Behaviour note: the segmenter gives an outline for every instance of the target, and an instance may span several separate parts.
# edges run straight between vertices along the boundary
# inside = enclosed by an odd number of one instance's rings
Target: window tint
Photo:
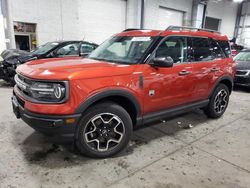
[[[210,49],[212,52],[212,57],[215,58],[221,58],[225,57],[225,56],[222,50],[221,49],[221,48],[218,44],[217,42],[212,39],[210,39]]]
[[[95,45],[90,44],[86,43],[82,43],[81,46],[81,53],[89,53],[93,51],[96,47]]]
[[[231,54],[230,45],[228,41],[217,41],[224,53],[225,53],[226,57],[229,57]]]
[[[213,59],[212,54],[210,47],[209,42],[207,38],[203,38],[195,37],[191,40],[193,40],[193,61],[209,61]]]
[[[187,38],[185,37],[174,36],[172,37],[167,38],[167,40],[162,43],[161,44],[156,51],[155,57],[171,57],[174,61],[174,63],[178,63],[187,62],[187,42]]]
[[[56,54],[57,57],[70,56],[74,56],[79,55],[79,43],[72,43],[67,45],[66,45],[61,48],[58,49],[55,54]]]

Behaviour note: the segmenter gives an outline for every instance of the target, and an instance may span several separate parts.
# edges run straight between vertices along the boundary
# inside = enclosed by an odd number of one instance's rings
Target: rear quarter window
[[[231,50],[230,45],[228,41],[217,41],[221,48],[225,54],[226,57],[230,57],[231,55]]]

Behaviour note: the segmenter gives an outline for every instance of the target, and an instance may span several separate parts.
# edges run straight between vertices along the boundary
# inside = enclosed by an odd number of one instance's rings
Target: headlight
[[[29,89],[32,97],[33,98],[39,101],[50,102],[58,102],[63,101],[66,97],[66,87],[65,83],[48,83],[38,82],[34,82]]]
[[[67,81],[50,82],[44,81],[38,81],[27,78],[22,76],[16,73],[15,77],[15,81],[17,86],[27,98],[27,100],[29,100],[33,102],[42,103],[62,103],[66,101],[69,97],[69,82]]]

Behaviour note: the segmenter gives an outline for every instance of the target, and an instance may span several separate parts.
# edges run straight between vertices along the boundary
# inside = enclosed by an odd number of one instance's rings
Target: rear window
[[[226,57],[230,57],[231,56],[231,52],[230,45],[228,41],[217,41],[224,53],[225,53]]]

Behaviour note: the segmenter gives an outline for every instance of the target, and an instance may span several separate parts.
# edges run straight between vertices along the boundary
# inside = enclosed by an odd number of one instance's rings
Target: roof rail
[[[123,32],[136,30],[140,30],[142,29],[134,28],[129,28],[122,31]]]
[[[181,26],[169,26],[166,30],[166,31],[171,30],[186,30],[184,29],[189,30],[204,31],[208,32],[222,34],[218,31],[208,29],[200,28],[191,27]]]

